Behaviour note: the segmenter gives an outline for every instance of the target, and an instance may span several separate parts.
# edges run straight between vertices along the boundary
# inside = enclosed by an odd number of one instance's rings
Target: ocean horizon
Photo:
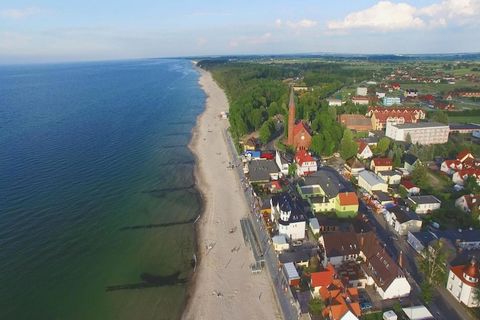
[[[192,258],[195,247],[194,221],[202,208],[201,198],[195,187],[194,168],[195,160],[188,146],[197,117],[204,109],[205,95],[198,83],[199,75],[190,61],[179,59],[147,59],[123,61],[0,66],[0,221],[0,299],[3,303],[0,318],[21,319],[179,319],[185,305],[189,278],[192,273]]]

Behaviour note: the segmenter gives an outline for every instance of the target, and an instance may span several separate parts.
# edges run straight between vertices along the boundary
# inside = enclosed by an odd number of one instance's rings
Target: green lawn
[[[456,123],[480,123],[480,116],[453,116],[449,115],[448,118],[449,122]]]
[[[383,313],[381,310],[380,312],[376,312],[367,314],[361,316],[361,320],[382,320],[383,318]]]

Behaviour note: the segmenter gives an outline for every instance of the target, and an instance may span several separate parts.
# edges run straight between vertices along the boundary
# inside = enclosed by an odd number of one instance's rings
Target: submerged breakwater
[[[205,95],[198,85],[198,75],[188,60],[143,60],[118,62],[11,66],[0,66],[0,283],[1,319],[174,319],[180,316],[184,306],[188,279],[192,272],[192,259],[195,244],[193,224],[202,207],[201,198],[195,187],[193,156],[188,148],[196,118],[204,109]]]

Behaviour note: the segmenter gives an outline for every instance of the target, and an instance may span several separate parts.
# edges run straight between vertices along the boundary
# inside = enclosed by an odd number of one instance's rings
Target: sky
[[[394,54],[480,52],[480,0],[404,0],[400,1],[342,0],[259,0],[255,1],[241,0],[177,0],[173,1],[153,0],[0,0],[0,63],[54,62],[144,58],[182,56],[244,54],[335,53],[387,53]]]

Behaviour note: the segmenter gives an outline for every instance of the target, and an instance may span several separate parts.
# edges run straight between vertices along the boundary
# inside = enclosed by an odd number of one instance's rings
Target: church
[[[307,150],[310,148],[312,136],[309,128],[307,124],[302,120],[296,122],[295,119],[296,113],[296,109],[293,90],[292,89],[290,96],[289,108],[288,125],[288,135],[287,144],[295,149],[295,151],[302,150]]]

